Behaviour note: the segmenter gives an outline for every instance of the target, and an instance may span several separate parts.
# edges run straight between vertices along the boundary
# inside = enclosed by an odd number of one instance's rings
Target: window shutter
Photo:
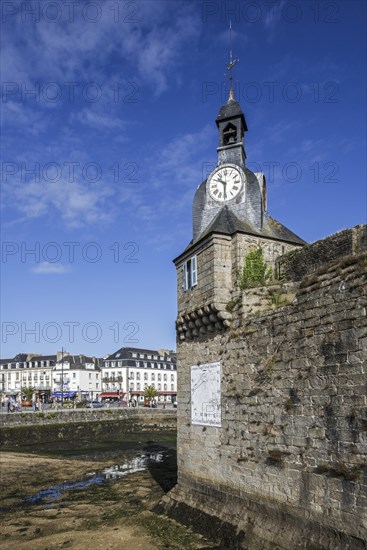
[[[185,292],[188,288],[188,277],[187,266],[187,262],[184,262],[182,268],[182,276],[183,278],[182,287]]]
[[[197,257],[195,256],[194,255],[191,259],[191,286],[193,286],[197,285]]]

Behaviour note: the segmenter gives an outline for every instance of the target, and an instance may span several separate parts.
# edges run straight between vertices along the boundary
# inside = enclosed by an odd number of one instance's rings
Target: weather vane
[[[233,59],[232,48],[232,29],[231,20],[230,23],[230,48],[229,65],[227,66],[227,70],[229,73],[230,89],[229,96],[229,100],[234,100],[233,85],[233,81],[232,70],[239,60],[237,59]]]

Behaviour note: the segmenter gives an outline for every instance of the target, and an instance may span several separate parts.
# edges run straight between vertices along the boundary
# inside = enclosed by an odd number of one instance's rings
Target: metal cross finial
[[[232,68],[236,65],[238,61],[237,59],[233,59],[232,48],[232,29],[231,20],[230,23],[230,48],[229,65],[227,66],[227,70],[229,73],[230,89],[229,96],[229,100],[234,100],[233,83]]]

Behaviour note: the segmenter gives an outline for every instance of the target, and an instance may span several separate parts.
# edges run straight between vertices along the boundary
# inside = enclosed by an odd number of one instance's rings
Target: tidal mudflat
[[[146,433],[143,438],[131,435],[121,440],[108,442],[54,443],[49,445],[20,447],[1,453],[1,471],[0,484],[2,520],[0,542],[2,550],[30,550],[52,550],[67,548],[78,550],[117,549],[136,550],[145,549],[212,549],[213,545],[199,535],[170,519],[155,512],[155,507],[166,492],[176,484],[176,460],[175,439],[171,436],[162,436],[157,442],[157,434],[152,440]]]

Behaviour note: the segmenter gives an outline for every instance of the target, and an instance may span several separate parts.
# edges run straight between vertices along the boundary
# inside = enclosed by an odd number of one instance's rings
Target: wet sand
[[[94,457],[80,456],[69,458],[29,453],[1,452],[1,464],[0,488],[2,512],[0,543],[2,550],[49,550],[68,548],[77,550],[116,549],[132,550],[149,549],[208,549],[213,547],[208,541],[172,520],[156,514],[153,509],[165,493],[174,483],[175,473],[170,465],[160,464],[153,468],[129,474],[115,481],[109,481],[100,485],[92,485],[82,490],[67,490],[57,502],[40,501],[31,505],[25,501],[39,491],[63,482],[81,479],[86,474],[97,471],[114,464],[115,458],[109,453],[97,453]]]

